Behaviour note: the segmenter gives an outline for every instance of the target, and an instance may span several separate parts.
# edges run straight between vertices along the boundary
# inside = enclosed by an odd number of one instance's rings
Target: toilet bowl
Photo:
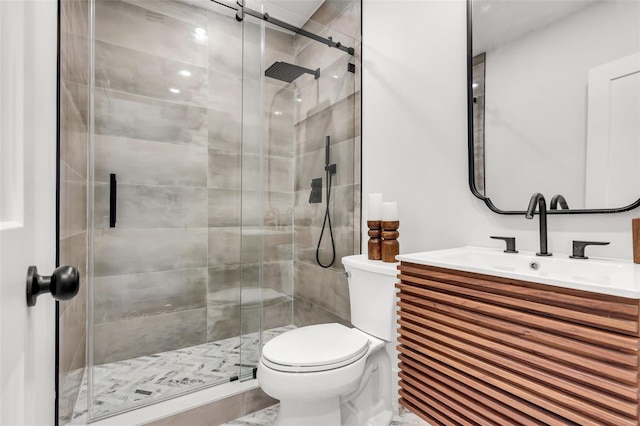
[[[390,424],[393,416],[391,401],[391,363],[384,345],[393,340],[395,335],[395,300],[396,264],[383,264],[378,261],[369,261],[366,256],[356,255],[343,258],[343,264],[348,274],[353,329],[337,323],[306,326],[286,332],[273,339],[264,346],[258,367],[257,378],[264,392],[281,402],[275,426],[385,426]]]

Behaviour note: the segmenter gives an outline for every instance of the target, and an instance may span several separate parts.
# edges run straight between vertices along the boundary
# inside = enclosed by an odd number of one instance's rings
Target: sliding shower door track
[[[231,9],[236,10],[236,18],[239,22],[243,20],[245,14],[252,16],[258,19],[263,20],[279,27],[319,42],[324,44],[330,47],[338,49],[351,55],[355,55],[355,48],[346,46],[339,42],[334,41],[332,37],[326,38],[318,35],[275,18],[266,13],[262,13],[246,7],[243,0],[238,0],[237,7],[229,6],[231,5],[215,0],[209,0],[215,3]]]

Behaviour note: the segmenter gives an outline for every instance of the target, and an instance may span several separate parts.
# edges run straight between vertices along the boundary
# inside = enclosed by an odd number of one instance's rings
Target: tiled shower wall
[[[205,343],[206,338],[207,220],[207,77],[208,49],[206,39],[195,39],[195,28],[207,28],[207,15],[182,16],[181,20],[162,12],[166,2],[157,2],[160,7],[152,8],[152,2],[98,1],[95,11],[95,123],[94,280],[94,363],[99,364]],[[109,176],[112,172],[117,176],[117,215],[115,228],[109,228]],[[183,70],[190,74],[187,78],[178,73]]]
[[[343,274],[344,268],[340,260],[344,256],[360,252],[360,187],[361,141],[360,134],[361,0],[326,0],[304,26],[308,30],[336,40],[355,48],[355,57],[296,35],[296,60],[298,64],[312,69],[321,68],[321,74],[330,78],[308,81],[296,90],[295,133],[295,250],[294,271],[295,293],[295,324],[299,326],[334,321],[348,324],[350,319],[349,297],[347,279]],[[331,199],[331,212],[337,259],[331,268],[326,269],[319,267],[314,256],[324,217],[326,202],[324,165],[325,161],[325,136],[331,136],[331,162],[337,164],[337,172],[333,177]],[[323,178],[323,202],[319,204],[308,204],[311,179],[318,177]],[[326,229],[321,248],[321,260],[326,264],[330,259],[330,240]],[[356,65],[356,72],[352,75],[347,69],[348,62]]]
[[[59,107],[60,125],[60,162],[59,261],[60,265],[73,265],[79,269],[81,280],[79,294],[72,300],[59,302],[60,347],[59,354],[59,415],[61,424],[66,424],[72,413],[85,366],[86,330],[87,222],[87,180],[88,100],[89,52],[88,27],[89,5],[88,0],[63,0],[60,4],[60,87]]]
[[[233,211],[210,219],[210,249],[216,252],[210,259],[209,301],[209,337],[213,340],[237,335],[240,326],[242,333],[259,331],[292,323],[292,274],[293,240],[292,217],[293,193],[293,92],[286,87],[263,78],[260,66],[260,26],[255,19],[247,17],[244,22],[244,59],[242,55],[242,46],[238,44],[232,57],[228,54],[228,41],[223,37],[216,37],[214,49],[217,55],[210,63],[210,82],[218,81],[220,89],[211,91],[211,96],[218,94],[215,114],[222,114],[220,128],[229,123],[226,114],[230,106],[237,112],[232,119],[245,133],[241,145],[240,134],[234,135],[232,143],[210,144],[210,187],[209,210],[224,205]],[[289,61],[293,52],[293,36],[266,27],[264,34],[264,61]],[[229,303],[230,298],[238,299],[242,287],[242,325],[236,312],[229,316],[227,311],[237,308],[237,303]],[[224,18],[240,42],[243,29],[234,19]],[[264,291],[259,290],[259,276],[262,272]],[[232,93],[221,89],[230,85],[237,89]],[[245,105],[244,117],[240,114],[242,101],[252,105]],[[242,88],[243,67],[246,80]],[[261,90],[259,81],[265,82]],[[255,115],[260,110],[263,117]]]
[[[264,328],[292,323],[292,288],[293,120],[292,91],[265,88],[263,102],[268,115],[277,107],[280,114],[265,137],[263,158],[257,146],[241,146],[242,112],[242,26],[232,16],[173,1],[130,0],[97,0],[95,22],[95,163],[94,304],[94,363],[99,364],[185,347],[234,336],[259,329],[258,248],[264,243],[264,275],[266,291]],[[293,54],[293,37],[277,31],[267,30],[266,56],[283,60]],[[117,227],[109,228],[109,175],[113,172],[117,177]],[[241,325],[239,300],[241,283],[244,314]],[[259,172],[262,160],[266,181],[263,185]],[[264,233],[258,232],[261,221],[265,224]],[[264,211],[259,211],[262,190]]]

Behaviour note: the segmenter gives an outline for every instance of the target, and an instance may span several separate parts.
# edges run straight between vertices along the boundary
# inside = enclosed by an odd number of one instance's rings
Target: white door
[[[586,181],[586,208],[619,207],[628,205],[635,201],[640,190],[640,170],[637,165],[640,158],[640,86],[640,53],[636,53],[588,70],[589,71]]]
[[[53,299],[48,295],[40,296],[35,307],[28,308],[25,299],[26,270],[29,265],[37,265],[40,274],[51,275],[55,266],[55,180],[56,158],[56,41],[57,5],[55,0],[0,0],[0,422],[1,426],[26,425],[52,425],[54,421],[55,308]]]

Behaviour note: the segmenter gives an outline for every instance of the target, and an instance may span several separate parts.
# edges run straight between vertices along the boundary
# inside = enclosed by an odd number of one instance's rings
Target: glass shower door
[[[265,26],[263,22],[249,15],[245,15],[242,24],[243,37],[242,54],[243,67],[242,72],[243,85],[242,98],[242,108],[241,175],[241,235],[240,310],[242,342],[240,358],[240,376],[242,380],[253,378],[260,348],[262,325],[263,299],[264,254],[263,177],[265,163],[263,155],[262,112],[262,101],[263,91],[262,76]]]
[[[346,46],[354,47],[353,55],[245,14],[243,27],[242,233],[241,321],[242,329],[241,378],[251,378],[258,362],[262,346],[270,339],[294,327],[324,322],[348,322],[349,310],[347,285],[340,260],[342,256],[359,252],[360,216],[359,208],[360,176],[359,93],[356,89],[356,39],[309,20],[303,21],[304,29],[326,39],[330,37]],[[261,2],[258,11],[279,19],[286,12],[267,2]],[[312,180],[322,178],[320,202],[310,200]],[[327,175],[325,169],[327,156],[330,164],[335,164],[336,172]],[[325,220],[328,199],[329,218]]]
[[[359,180],[360,176],[359,93],[351,64],[358,64],[357,57],[246,15],[242,23],[236,22],[234,10],[211,3],[207,10],[178,0],[133,0],[92,2],[95,22],[92,42],[94,70],[91,87],[89,256],[88,363],[84,405],[91,421],[210,386],[253,377],[263,343],[292,327],[324,322],[349,322],[348,291],[339,258],[359,251]],[[264,74],[276,61],[321,71],[301,74],[290,82]],[[329,207],[332,227],[319,242],[327,209],[326,136],[330,136],[329,160],[338,169],[331,176]],[[303,28],[353,47],[356,40],[308,20]],[[322,177],[321,202],[310,202],[311,181]],[[280,12],[266,2],[260,9],[279,17]],[[325,265],[334,255],[336,261],[327,269],[318,264],[317,257]]]
[[[93,103],[93,122],[90,145],[91,177],[90,259],[89,356],[87,399],[90,421],[238,378],[239,374],[239,279],[232,274],[240,270],[240,166],[242,38],[241,26],[224,8],[208,10],[174,0],[134,2],[97,1],[93,4],[95,25],[93,42],[94,82],[90,92]]]

